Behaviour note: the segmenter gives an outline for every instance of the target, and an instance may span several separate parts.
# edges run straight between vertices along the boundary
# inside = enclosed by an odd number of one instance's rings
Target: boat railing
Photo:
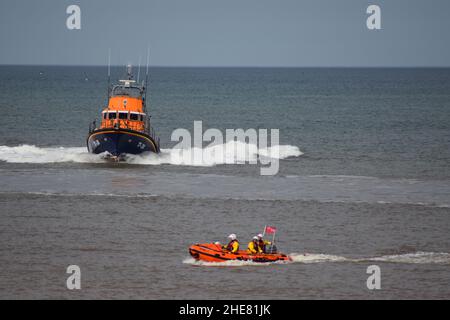
[[[97,129],[96,120],[93,121],[93,122],[89,124],[89,134],[90,134],[96,130]]]
[[[157,143],[157,147],[159,150],[160,142],[160,138],[157,136],[155,131],[153,127],[150,127],[147,133],[148,133],[151,138]]]
[[[144,123],[145,127],[144,129],[147,134],[151,137],[154,139],[152,140],[158,141],[158,146],[159,144],[159,138],[156,134],[154,129],[152,125],[151,127],[150,120],[150,116],[149,119],[148,117]]]

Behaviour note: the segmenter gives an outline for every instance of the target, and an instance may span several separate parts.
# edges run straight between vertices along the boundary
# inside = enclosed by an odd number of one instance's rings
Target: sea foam
[[[161,149],[161,154],[147,153],[139,155],[128,155],[124,158],[127,163],[141,165],[160,165],[164,164],[194,166],[211,166],[223,164],[242,164],[248,162],[256,163],[259,157],[264,157],[274,159],[285,159],[291,157],[298,157],[303,154],[298,147],[290,145],[283,145],[266,148],[259,148],[255,145],[237,141],[232,141],[227,143],[201,149],[194,148],[186,149]],[[62,163],[66,162],[81,163],[101,163],[105,161],[103,154],[97,155],[88,153],[85,147],[39,147],[32,145],[21,145],[19,146],[0,146],[0,161],[11,163]]]

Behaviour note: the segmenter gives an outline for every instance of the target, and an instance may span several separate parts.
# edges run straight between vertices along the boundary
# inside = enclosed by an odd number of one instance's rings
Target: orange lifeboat
[[[150,125],[150,115],[148,115],[146,104],[147,88],[147,84],[139,85],[133,78],[131,71],[131,66],[128,66],[127,80],[119,80],[119,84],[113,86],[108,88],[108,103],[106,108],[102,112],[101,126],[97,127],[95,120],[90,128],[87,140],[88,151],[92,153],[99,154],[105,153],[116,159],[120,159],[127,154],[139,154],[145,152],[160,153],[159,141]]]
[[[280,261],[284,261],[288,262],[293,260],[287,255],[282,253],[269,253],[251,254],[246,251],[241,250],[236,253],[232,253],[222,248],[222,246],[218,244],[210,243],[204,244],[194,244],[189,247],[189,252],[191,256],[195,259],[200,261],[213,262],[222,262],[235,260],[236,261],[249,261],[261,263],[275,262]]]

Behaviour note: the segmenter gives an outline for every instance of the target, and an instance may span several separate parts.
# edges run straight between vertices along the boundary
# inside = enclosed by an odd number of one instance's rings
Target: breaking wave
[[[104,161],[101,156],[88,153],[85,148],[81,147],[37,147],[33,145],[21,145],[16,147],[0,146],[0,161],[3,161],[11,163],[57,163],[66,162],[89,163],[100,163]]]
[[[338,262],[356,263],[373,262],[379,262],[405,264],[429,264],[450,265],[450,253],[422,252],[413,252],[415,253],[410,253],[394,255],[389,255],[367,258],[347,258],[342,256],[323,254],[311,254],[307,253],[303,254],[297,253],[288,254],[293,261],[289,262],[259,263],[248,261],[237,261],[215,262],[211,262],[197,261],[192,258],[186,258],[182,263],[200,266],[228,267],[251,266],[257,266],[279,264],[284,264],[301,263],[306,264]]]
[[[259,148],[255,145],[238,141],[232,141],[227,143],[200,149],[195,148],[185,149],[161,149],[161,154],[147,153],[140,155],[126,155],[125,162],[130,164],[145,165],[161,165],[165,164],[193,166],[211,166],[223,164],[243,164],[247,162],[255,163],[259,160],[284,159],[291,157],[298,157],[304,154],[297,147],[290,145],[282,145],[265,148]],[[0,161],[11,163],[36,163],[40,164],[49,163],[62,163],[66,162],[81,163],[104,163],[104,154],[99,155],[91,154],[87,152],[85,147],[39,147],[32,145],[21,145],[16,147],[4,146],[0,146]]]
[[[162,149],[160,154],[127,155],[126,161],[131,164],[152,165],[170,164],[175,165],[200,166],[211,166],[223,164],[243,164],[247,162],[255,163],[260,159],[285,159],[291,157],[298,157],[304,154],[297,148],[299,147],[288,145],[275,146],[267,148],[259,148],[255,145],[237,141],[232,141],[227,143],[208,147],[201,149],[197,148],[183,149]]]

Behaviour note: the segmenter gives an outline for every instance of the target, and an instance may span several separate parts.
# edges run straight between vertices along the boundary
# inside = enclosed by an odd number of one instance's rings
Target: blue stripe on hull
[[[159,152],[156,148],[156,143],[150,141],[148,137],[141,136],[136,134],[132,134],[125,132],[97,132],[89,136],[87,143],[89,152],[97,154],[107,152],[114,156],[119,156],[123,154],[139,154],[145,152]]]

